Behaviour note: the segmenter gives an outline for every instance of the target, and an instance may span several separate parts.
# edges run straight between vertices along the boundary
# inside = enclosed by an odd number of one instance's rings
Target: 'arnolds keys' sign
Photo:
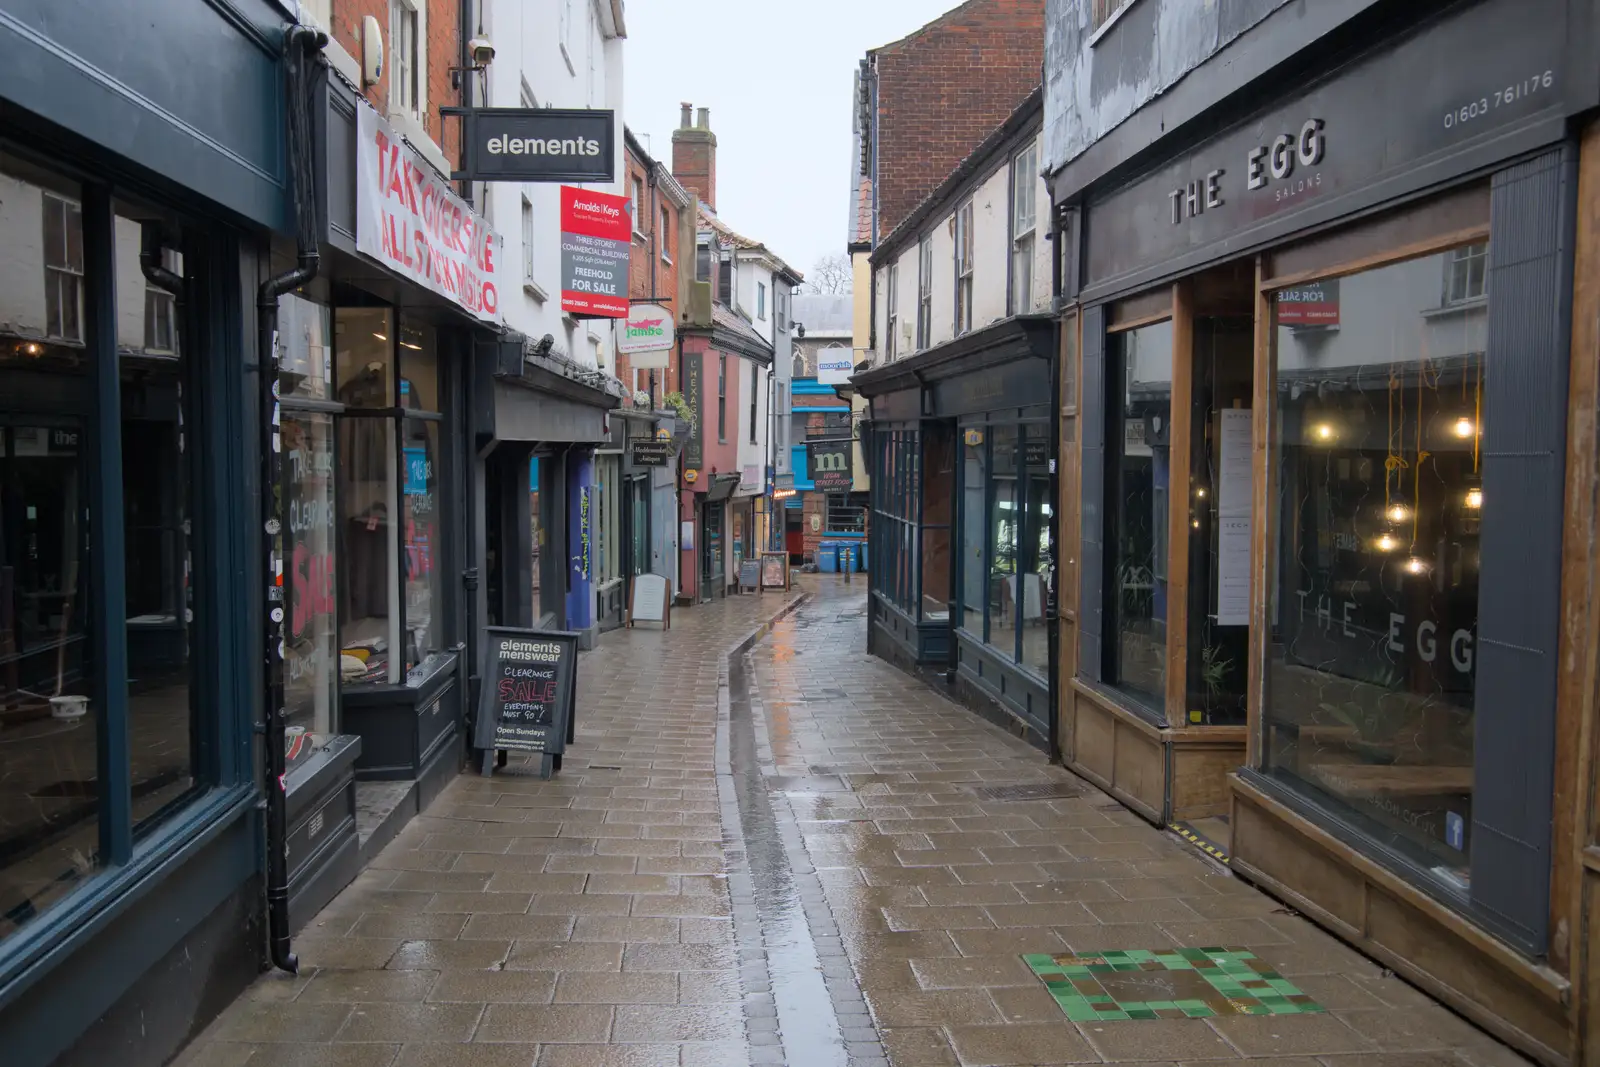
[[[357,249],[391,270],[451,300],[484,321],[499,321],[498,266],[501,259],[501,238],[487,222],[451,191],[448,182],[428,165],[370,107],[357,106]]]

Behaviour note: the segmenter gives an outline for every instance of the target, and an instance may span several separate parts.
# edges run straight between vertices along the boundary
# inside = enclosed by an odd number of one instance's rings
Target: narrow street
[[[1467,1023],[993,726],[864,652],[866,585],[829,575],[802,577],[795,594],[737,597],[677,614],[671,630],[615,630],[581,660],[577,739],[558,778],[544,783],[514,764],[490,780],[465,773],[296,939],[301,975],[265,974],[187,1050],[181,1067],[564,1067],[779,1064],[838,1067],[1217,1061],[1245,1057],[1273,1067],[1484,1067],[1525,1062]],[[1064,992],[1046,957],[1124,952],[1118,973],[1095,973],[1107,999]],[[1280,1003],[1273,1014],[1236,1014],[1243,1002]]]

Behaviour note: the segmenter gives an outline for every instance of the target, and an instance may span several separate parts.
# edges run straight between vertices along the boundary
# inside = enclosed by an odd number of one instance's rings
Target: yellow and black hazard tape
[[[1202,837],[1185,824],[1173,823],[1168,827],[1178,835],[1216,860],[1224,864],[1230,864],[1230,859],[1227,853]]]

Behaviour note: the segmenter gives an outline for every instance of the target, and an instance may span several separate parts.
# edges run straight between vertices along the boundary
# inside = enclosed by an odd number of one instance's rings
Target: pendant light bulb
[[[1386,553],[1392,552],[1398,547],[1398,543],[1394,537],[1386,532],[1376,540],[1376,545],[1379,550]]]
[[[1454,424],[1453,429],[1454,435],[1461,439],[1468,439],[1474,436],[1476,432],[1476,427],[1473,421],[1469,418],[1465,416],[1461,416]]]
[[[1412,574],[1417,575],[1423,574],[1427,569],[1427,562],[1418,556],[1411,556],[1407,561],[1405,565],[1407,571]]]
[[[1406,522],[1410,517],[1410,511],[1404,504],[1394,503],[1386,510],[1386,516],[1391,523],[1400,524]]]
[[[1319,441],[1328,442],[1332,440],[1335,432],[1333,427],[1330,423],[1324,422],[1316,425],[1314,429],[1315,436]]]
[[[1473,510],[1481,510],[1483,499],[1482,489],[1478,487],[1468,489],[1465,499],[1466,508]]]

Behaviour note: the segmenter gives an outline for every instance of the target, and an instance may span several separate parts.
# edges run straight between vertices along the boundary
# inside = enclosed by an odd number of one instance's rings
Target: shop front
[[[224,14],[203,9],[180,16],[112,7],[96,14],[99,46],[49,4],[7,4],[0,37],[0,235],[7,253],[0,274],[0,1028],[8,1067],[119,1062],[158,1067],[259,973],[263,954],[262,773],[250,739],[263,721],[264,551],[260,543],[256,299],[274,237],[287,233],[292,200],[285,162],[286,44],[294,49],[293,85],[312,60],[276,5],[246,0]]]
[[[871,483],[870,566],[872,597],[869,652],[903,665],[951,670],[959,693],[980,710],[1001,709],[1000,721],[1043,748],[1048,742],[1050,645],[1045,612],[1053,565],[1053,474],[1051,463],[1052,406],[1039,400],[1050,395],[1053,322],[1046,316],[1016,316],[855,376],[851,383],[870,402],[870,428],[866,445]]]
[[[1134,177],[1058,196],[1058,238],[1064,243],[1061,404],[1065,561],[1059,702],[1061,753],[1067,764],[1155,822],[1183,824],[1231,856],[1232,867],[1528,1053],[1550,1063],[1573,1061],[1570,979],[1582,957],[1578,837],[1585,832],[1569,798],[1588,794],[1589,759],[1575,742],[1592,710],[1581,663],[1593,654],[1593,432],[1596,235],[1590,213],[1600,142],[1571,119],[1595,103],[1594,77],[1573,50],[1589,21],[1562,0],[1457,4],[1289,92],[1260,96],[1177,153],[1139,161]]]
[[[327,207],[321,271],[313,281],[280,299],[277,332],[283,462],[286,758],[290,925],[301,927],[413,816],[425,808],[463,763],[462,728],[470,707],[472,591],[461,575],[475,573],[485,496],[475,483],[483,453],[470,438],[476,348],[499,343],[496,274],[499,238],[361,98],[332,78],[322,92],[324,185]],[[523,449],[518,489],[526,493],[528,452]],[[430,249],[431,267],[407,251],[424,244]],[[450,218],[455,238],[439,229]]]

